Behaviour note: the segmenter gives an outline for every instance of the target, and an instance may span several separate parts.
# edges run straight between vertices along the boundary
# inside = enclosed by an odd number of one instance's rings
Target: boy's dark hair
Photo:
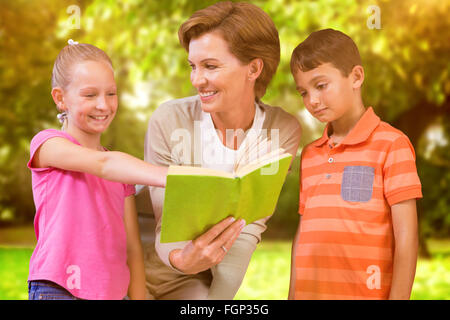
[[[339,31],[331,29],[323,29],[312,33],[301,43],[295,48],[292,54],[290,64],[292,74],[299,70],[305,72],[313,69],[325,63],[332,63],[335,68],[339,69],[346,78],[357,64],[362,66],[361,58],[357,46],[351,38],[345,34]]]

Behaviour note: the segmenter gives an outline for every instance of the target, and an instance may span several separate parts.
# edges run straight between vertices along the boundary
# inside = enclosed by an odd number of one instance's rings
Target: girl
[[[108,128],[116,113],[118,105],[116,84],[111,60],[103,51],[89,44],[80,44],[69,40],[69,45],[63,48],[55,61],[52,77],[52,97],[61,113],[58,117],[63,123],[62,131],[51,129],[41,131],[31,140],[29,168],[32,172],[32,186],[36,212],[34,224],[38,243],[30,259],[29,286],[29,299],[123,299],[127,294],[132,299],[145,299],[145,280],[142,247],[140,241],[134,199],[134,184],[150,185],[164,187],[166,182],[167,168],[155,166],[121,152],[107,151],[100,143],[101,134]]]

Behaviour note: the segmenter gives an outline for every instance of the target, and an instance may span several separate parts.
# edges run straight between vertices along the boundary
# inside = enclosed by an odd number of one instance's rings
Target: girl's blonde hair
[[[113,68],[111,59],[109,57],[104,51],[90,44],[82,43],[78,43],[70,39],[68,44],[59,53],[55,61],[52,73],[52,88],[59,87],[65,90],[72,80],[71,75],[72,71],[71,70],[75,64],[86,61],[103,61],[108,63]],[[62,130],[67,129],[67,116],[65,112],[63,112],[57,115],[59,120],[62,124]]]
[[[102,50],[90,44],[83,43],[77,44],[79,43],[69,42],[73,44],[66,45],[59,53],[55,61],[52,74],[52,88],[58,87],[65,88],[70,84],[71,78],[71,68],[77,63],[85,61],[104,61],[108,63],[112,66],[111,58]]]

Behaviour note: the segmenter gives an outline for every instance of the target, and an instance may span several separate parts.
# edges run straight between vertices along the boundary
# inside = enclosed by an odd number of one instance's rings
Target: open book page
[[[278,170],[278,165],[276,162],[287,157],[291,157],[290,153],[284,153],[284,149],[280,148],[269,153],[263,156],[252,162],[241,167],[235,172],[235,176],[243,177],[253,171],[263,167],[269,164],[274,163],[273,167],[261,172],[262,175],[267,175],[276,174]]]
[[[179,166],[171,166],[168,173],[161,225],[161,243],[181,241],[194,239],[226,217],[231,215],[237,218],[243,218],[249,223],[272,214],[279,196],[287,172],[289,168],[292,156],[280,149],[270,151],[271,145],[266,139],[256,138],[253,143],[243,148],[237,163],[238,170],[232,173],[206,168]]]
[[[173,165],[169,167],[168,171],[168,175],[189,175],[212,176],[229,178],[233,179],[235,174],[224,171],[201,167],[183,166],[173,166]]]
[[[265,155],[272,151],[272,142],[265,137],[261,135],[255,136],[257,135],[251,135],[244,141],[245,145],[240,148],[240,151],[236,158],[233,170],[233,172],[239,171],[239,169],[248,164],[256,161]]]
[[[218,176],[169,174],[167,180],[161,225],[161,243],[181,241],[194,239],[216,224],[230,215],[236,218],[243,218],[250,223],[272,214],[275,207],[289,167],[292,156],[287,152],[274,159],[267,156],[267,160],[253,164],[258,167],[237,179],[231,179]],[[274,169],[272,174],[263,174],[264,169]],[[242,169],[250,170],[251,164]],[[266,167],[262,165],[266,161],[269,163]],[[207,168],[199,168],[203,171]]]

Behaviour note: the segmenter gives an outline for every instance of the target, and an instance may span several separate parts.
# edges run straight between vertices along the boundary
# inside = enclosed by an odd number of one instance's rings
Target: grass
[[[432,239],[427,242],[433,257],[431,260],[423,260],[419,259],[417,266],[416,275],[412,293],[412,299],[429,300],[429,299],[438,300],[450,300],[450,239],[444,240],[436,240]]]
[[[242,285],[235,298],[239,300],[258,300],[262,299],[269,300],[286,299],[288,294],[290,265],[290,257],[291,243],[286,241],[263,241],[258,247],[253,256]],[[429,245],[433,256],[431,260],[418,259],[416,276],[411,299],[429,300],[427,299],[450,300],[450,240],[430,240]],[[33,248],[4,247],[0,247],[0,299],[27,299],[27,288],[28,264]]]
[[[249,265],[247,272],[240,289],[234,298],[237,300],[273,300],[286,299],[288,295],[290,276],[290,259],[291,243],[286,241],[272,242],[268,241],[264,241],[259,244],[257,249],[254,253]]]
[[[247,273],[242,285],[235,298],[239,300],[250,299],[264,299],[271,300],[286,299],[288,294],[290,273],[290,260],[291,242],[265,242],[263,241],[255,252],[250,263]],[[411,299],[420,300],[450,300],[450,240],[434,240],[432,239],[428,242],[433,258],[429,260],[423,259],[419,259],[417,265],[415,281],[413,287]]]
[[[27,287],[27,283],[29,260],[31,256],[33,249],[29,248],[0,247],[0,300],[21,300],[28,299]]]

